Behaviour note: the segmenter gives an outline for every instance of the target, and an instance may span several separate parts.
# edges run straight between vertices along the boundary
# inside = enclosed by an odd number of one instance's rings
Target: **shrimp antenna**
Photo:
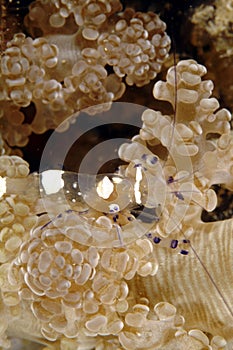
[[[215,281],[214,277],[212,275],[208,270],[191,241],[190,239],[186,237],[186,235],[182,229],[179,224],[177,224],[173,218],[171,218],[176,225],[176,227],[178,227],[182,235],[187,242],[191,251],[192,251],[196,258],[198,260],[206,274],[209,279],[214,287],[221,298],[223,303],[226,307],[233,319],[233,312],[230,306],[222,292]]]
[[[174,81],[175,85],[174,96],[174,111],[173,126],[172,134],[171,139],[171,143],[173,140],[174,136],[174,132],[176,123],[177,115],[177,94],[177,82],[178,84],[177,75],[177,71],[176,50],[176,44],[174,36],[174,17],[172,17],[172,32],[171,36],[172,38],[172,42],[173,54],[172,52],[173,57],[174,73]],[[171,145],[170,146],[171,148]]]
[[[225,297],[219,288],[213,277],[203,262],[193,245],[190,240],[189,244],[190,248],[193,252],[195,256],[201,265],[203,269],[206,273],[209,279],[213,285],[220,297],[221,297],[224,304],[228,310],[233,319],[233,312],[230,306]],[[183,231],[181,229],[181,232],[185,238],[185,235]]]
[[[174,35],[174,26],[173,24],[174,18],[172,15],[172,20],[171,24],[172,28],[171,32],[171,37],[172,55],[173,59],[174,75],[174,98],[173,105],[174,115],[172,123],[172,131],[170,141],[168,147],[167,146],[168,152],[172,147],[172,146],[174,138],[176,121],[177,121],[177,97],[178,99],[177,92],[177,85],[178,81],[177,76],[177,70],[176,51],[176,45]],[[168,158],[167,157],[164,161],[163,168],[165,167]]]
[[[170,180],[169,178],[168,180],[168,184],[173,183],[178,183],[178,182],[190,177],[192,174],[192,176],[194,175],[202,169],[204,168],[204,164],[201,164],[203,165],[199,167],[201,168],[191,171],[193,172],[188,172],[188,174],[182,176],[175,179],[174,178]],[[201,177],[199,174],[199,178],[203,178],[204,176],[205,175],[201,175]]]
[[[191,240],[187,238],[181,227],[177,224],[173,218],[171,218],[179,229],[185,240],[188,242],[190,250],[192,251],[196,258],[199,262],[201,266],[204,271],[222,300],[223,303],[229,312],[233,319],[233,312],[230,306],[225,297],[220,289],[211,273],[208,270],[191,241]],[[170,148],[171,149],[174,138],[176,121],[177,121],[177,105],[178,101],[177,88],[178,81],[177,76],[177,70],[176,65],[177,67],[176,54],[176,44],[174,36],[174,16],[172,16],[171,21],[171,25],[172,31],[171,35],[172,41],[173,56],[174,72],[174,82],[175,86],[174,95],[174,103],[173,107],[174,111],[174,116],[172,124],[173,126],[170,142],[170,144],[168,148],[168,152]],[[179,178],[181,179],[177,179],[173,182],[182,180],[183,177]],[[166,165],[167,158],[164,162],[163,167]],[[193,171],[192,174],[195,174],[196,171]]]

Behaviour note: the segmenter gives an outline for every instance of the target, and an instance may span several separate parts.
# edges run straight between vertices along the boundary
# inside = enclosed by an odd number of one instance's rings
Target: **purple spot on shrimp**
[[[180,193],[182,192],[179,192],[175,191],[174,193],[177,198],[181,200],[184,200],[184,198],[182,194]]]
[[[158,160],[158,159],[155,155],[151,160],[151,164],[156,164]]]
[[[184,255],[188,255],[189,252],[187,250],[183,250],[183,248],[180,252],[180,254]]]
[[[134,168],[141,167],[143,165],[140,163],[137,164],[136,165],[135,163]]]
[[[167,180],[167,184],[170,184],[174,182],[174,180],[173,176],[169,176],[169,178]]]
[[[183,239],[183,243],[188,244],[190,243],[190,240],[186,239]]]
[[[147,154],[143,154],[141,157],[142,160],[146,160],[147,156]]]
[[[71,209],[69,209],[64,212],[69,213],[73,212],[73,210]]]
[[[170,246],[173,250],[174,249],[177,248],[178,244],[178,240],[175,240],[175,239],[171,241]]]
[[[155,244],[159,244],[161,240],[159,237],[154,237],[153,240]]]
[[[152,239],[152,232],[151,234],[150,232],[146,234],[146,237],[150,239],[151,237]]]

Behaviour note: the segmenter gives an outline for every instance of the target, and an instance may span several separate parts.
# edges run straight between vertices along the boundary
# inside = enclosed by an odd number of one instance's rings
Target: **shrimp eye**
[[[120,208],[118,204],[110,204],[109,207],[109,213],[116,213],[120,211]]]

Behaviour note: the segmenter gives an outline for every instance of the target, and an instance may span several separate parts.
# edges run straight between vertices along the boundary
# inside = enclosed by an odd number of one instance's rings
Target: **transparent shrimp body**
[[[15,192],[27,195],[31,192],[37,193],[38,199],[35,208],[37,214],[47,213],[48,221],[42,226],[43,230],[49,229],[51,223],[59,228],[66,236],[83,245],[94,246],[103,248],[110,247],[119,247],[128,245],[144,236],[152,235],[151,237],[156,239],[157,235],[163,237],[163,244],[170,246],[173,238],[184,239],[182,235],[174,237],[177,232],[182,232],[180,223],[190,207],[189,204],[194,196],[197,200],[200,193],[189,180],[192,176],[191,171],[181,169],[173,178],[174,168],[169,162],[165,165],[159,158],[140,143],[134,142],[122,145],[118,154],[127,161],[132,160],[127,168],[121,167],[119,173],[91,175],[55,169],[31,174],[25,179],[12,180],[8,178],[5,179],[5,191],[9,193]],[[175,234],[167,240],[164,239],[171,233]],[[171,206],[174,212],[167,213]]]
[[[125,246],[144,236],[154,225],[157,221],[158,217],[155,211],[156,204],[149,202],[148,195],[152,186],[152,177],[143,174],[143,170],[139,167],[135,167],[137,174],[135,178],[126,177],[124,174],[101,174],[95,175],[54,171],[60,175],[60,188],[55,194],[58,202],[65,204],[67,208],[55,221],[55,225],[66,231],[66,235],[81,244],[102,247],[114,247]],[[45,211],[50,212],[50,205],[51,197],[55,195],[47,192],[52,190],[50,185],[46,190],[47,179],[48,172],[43,172],[40,176],[42,189],[41,193],[44,200],[44,205],[48,206]],[[153,212],[150,220],[145,223],[144,216],[144,212],[148,208],[152,208]],[[139,207],[142,209],[134,216],[133,209]],[[67,222],[61,224],[58,220],[66,220]]]
[[[96,175],[84,174],[60,170],[47,170],[37,174],[31,174],[25,179],[18,179],[17,187],[15,187],[15,179],[5,178],[5,193],[27,194],[31,191],[36,192],[38,197],[37,205],[35,207],[37,214],[47,213],[48,217],[48,222],[42,226],[43,230],[49,229],[51,223],[56,226],[69,237],[73,240],[83,245],[102,247],[118,247],[130,244],[146,234],[154,225],[158,219],[156,211],[157,203],[161,202],[162,197],[157,201],[149,199],[149,194],[153,185],[153,177],[139,166],[135,166],[136,178],[128,177],[123,174],[100,174]],[[152,210],[149,215],[149,220],[145,220],[146,211],[148,208]],[[140,210],[136,210],[139,206]]]

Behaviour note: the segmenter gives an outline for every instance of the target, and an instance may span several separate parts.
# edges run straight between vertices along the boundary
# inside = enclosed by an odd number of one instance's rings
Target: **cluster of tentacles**
[[[118,1],[80,1],[74,2],[52,1],[48,2],[37,0],[30,5],[29,13],[25,19],[25,24],[31,37],[18,33],[7,44],[6,50],[2,53],[0,64],[0,105],[1,109],[0,120],[3,138],[9,146],[25,146],[31,133],[43,133],[49,129],[54,129],[71,114],[88,107],[88,113],[95,114],[101,110],[109,109],[112,101],[119,99],[125,91],[127,85],[143,86],[155,78],[167,56],[170,48],[170,39],[166,33],[166,25],[157,15],[151,12],[147,13],[135,12],[129,9],[122,12],[122,4]],[[29,107],[30,119],[26,118],[26,107]]]
[[[142,116],[142,127],[139,134],[133,138],[132,142],[121,146],[118,154],[129,164],[121,168],[117,176],[128,179],[133,184],[137,183],[137,172],[141,174],[138,190],[141,194],[141,205],[153,216],[149,223],[132,214],[130,207],[118,211],[117,215],[103,212],[96,206],[87,211],[87,205],[82,202],[70,205],[71,210],[52,207],[53,220],[49,211],[45,214],[41,207],[41,197],[35,181],[38,177],[30,174],[27,163],[17,156],[0,156],[1,184],[2,188],[0,213],[1,261],[0,274],[1,286],[0,333],[1,345],[4,349],[11,347],[7,336],[27,338],[43,344],[48,348],[73,349],[175,349],[226,349],[232,340],[232,327],[228,327],[229,315],[216,300],[216,311],[220,319],[225,317],[227,322],[218,327],[211,314],[206,317],[212,326],[206,328],[197,315],[187,311],[184,318],[178,301],[169,300],[169,292],[164,291],[166,298],[161,299],[153,285],[159,282],[163,261],[171,261],[170,265],[179,266],[185,262],[187,271],[196,257],[185,256],[185,250],[180,248],[181,255],[175,248],[179,239],[184,245],[198,237],[198,241],[205,242],[210,226],[201,222],[201,209],[212,210],[216,207],[216,195],[210,186],[221,182],[231,189],[233,184],[233,159],[232,136],[230,130],[230,113],[225,109],[220,109],[217,100],[211,97],[213,83],[202,79],[206,69],[193,60],[181,61],[167,72],[167,82],[157,82],[154,87],[154,97],[168,101],[174,106],[175,93],[177,100],[175,115],[164,115],[160,112],[147,109]],[[221,283],[226,299],[230,298],[227,281],[223,279]],[[200,292],[196,297],[196,306],[202,305],[204,296],[200,284]],[[114,228],[120,244],[115,247],[110,234]],[[109,239],[109,244],[106,248],[102,244],[104,231]],[[124,235],[134,237],[127,245],[121,239]],[[142,235],[136,233],[133,223],[142,228]],[[230,219],[225,230],[229,236],[232,223]],[[84,234],[90,238],[84,244],[80,243]],[[221,260],[221,252],[215,251],[217,261]],[[118,196],[117,206],[121,208],[121,196]],[[116,180],[116,191],[120,192],[121,188]],[[187,282],[191,276],[187,275],[181,284]],[[168,284],[176,285],[174,280],[168,280]],[[209,133],[215,137],[209,138]],[[211,227],[214,233],[214,223]]]

